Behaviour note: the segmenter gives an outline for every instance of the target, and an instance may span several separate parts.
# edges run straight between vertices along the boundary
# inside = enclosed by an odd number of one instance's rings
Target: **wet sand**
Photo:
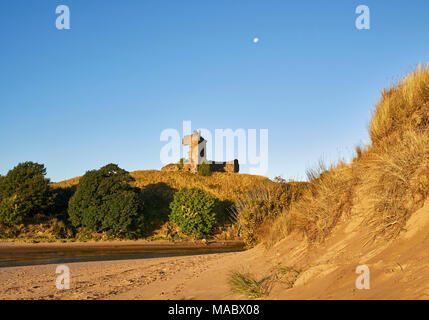
[[[21,266],[47,264],[59,264],[64,263],[132,259],[136,259],[177,256],[216,253],[240,251],[244,249],[242,243],[238,241],[210,241],[178,242],[158,241],[154,242],[142,241],[114,241],[110,242],[42,243],[4,242],[0,242],[0,267]]]

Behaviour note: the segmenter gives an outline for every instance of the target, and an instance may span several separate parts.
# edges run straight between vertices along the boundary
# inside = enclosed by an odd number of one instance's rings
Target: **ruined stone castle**
[[[210,165],[210,170],[213,172],[229,172],[234,173],[239,172],[239,163],[237,159],[227,162],[222,162],[208,161],[206,158],[206,145],[207,141],[201,136],[201,131],[195,131],[190,135],[183,136],[182,143],[185,146],[189,146],[188,159],[183,162],[183,164],[169,164],[165,166],[160,170],[165,171],[186,171],[195,173],[198,172],[198,168],[202,163],[206,163]]]

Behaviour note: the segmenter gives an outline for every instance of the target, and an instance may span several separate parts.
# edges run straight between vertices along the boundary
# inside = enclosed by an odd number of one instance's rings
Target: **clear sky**
[[[160,169],[161,131],[167,128],[181,129],[183,120],[191,120],[193,128],[269,129],[269,178],[281,174],[286,178],[305,179],[305,169],[314,165],[320,159],[331,160],[350,155],[356,144],[368,142],[367,126],[380,90],[411,70],[416,64],[429,62],[429,0],[398,1],[364,0],[360,1],[212,0],[90,0],[1,0],[0,5],[0,174],[4,174],[20,161],[34,161],[45,164],[50,178],[56,181],[84,174],[88,170],[113,162],[130,171],[142,169]],[[55,28],[56,5],[68,5],[71,12],[71,29],[59,31]],[[371,11],[371,30],[357,30],[355,8],[361,4],[367,5]],[[257,43],[252,42],[255,37],[261,40]]]

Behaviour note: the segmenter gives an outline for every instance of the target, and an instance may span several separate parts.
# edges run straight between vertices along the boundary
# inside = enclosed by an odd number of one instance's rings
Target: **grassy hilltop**
[[[158,184],[164,184],[169,187],[178,190],[187,187],[198,187],[213,195],[221,200],[236,200],[246,192],[256,185],[262,183],[271,184],[275,183],[266,177],[248,174],[226,173],[219,173],[215,172],[210,176],[203,176],[186,172],[172,171],[143,170],[141,171],[135,171],[130,173],[135,180],[132,185],[143,189],[149,186],[154,186]],[[52,184],[53,187],[60,188],[72,187],[78,184],[80,177],[76,177],[68,180]]]

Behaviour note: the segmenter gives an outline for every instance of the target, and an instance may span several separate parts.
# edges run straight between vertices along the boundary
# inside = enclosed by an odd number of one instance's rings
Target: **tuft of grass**
[[[295,268],[287,266],[279,265],[278,264],[278,269],[281,274],[286,275],[290,273],[291,272],[295,273],[299,275],[302,272],[300,271],[295,269]]]
[[[247,273],[233,272],[230,277],[229,281],[232,291],[241,294],[247,298],[252,299],[256,299],[260,298],[265,295],[265,291],[259,282],[254,279],[253,276]]]
[[[277,278],[283,283],[287,285],[287,288],[292,288],[301,273],[301,271],[289,266],[284,266],[280,264],[276,266],[275,270],[274,270],[277,275]]]

